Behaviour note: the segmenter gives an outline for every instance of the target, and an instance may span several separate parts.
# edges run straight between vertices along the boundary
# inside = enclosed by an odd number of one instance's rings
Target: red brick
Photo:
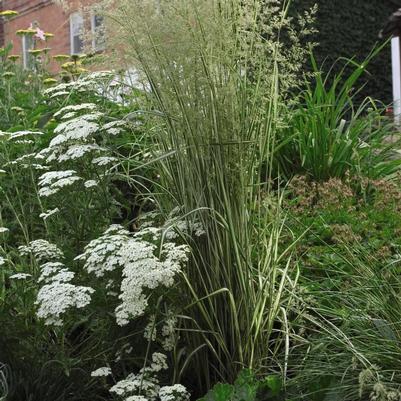
[[[39,26],[43,31],[53,33],[55,36],[46,43],[39,43],[38,48],[43,47],[51,47],[50,55],[61,54],[70,54],[70,26],[69,17],[72,12],[76,11],[82,2],[78,4],[78,0],[67,0],[69,6],[67,11],[60,6],[56,4],[51,0],[3,0],[2,5],[3,11],[8,9],[17,11],[19,15],[11,19],[3,21],[3,46],[9,43],[13,44],[12,54],[22,54],[22,38],[16,34],[16,30],[27,29],[33,22],[37,22]],[[0,47],[1,45],[2,27],[0,23]],[[83,4],[90,4],[92,0],[85,0]],[[56,66],[52,64],[52,70]]]

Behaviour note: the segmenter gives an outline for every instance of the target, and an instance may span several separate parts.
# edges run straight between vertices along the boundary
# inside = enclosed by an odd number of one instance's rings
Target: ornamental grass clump
[[[287,250],[279,250],[278,244],[281,235],[282,217],[270,194],[271,168],[277,126],[281,123],[282,100],[302,81],[299,74],[306,51],[301,45],[296,30],[287,16],[288,3],[276,1],[182,0],[150,2],[119,0],[109,15],[127,52],[150,87],[149,97],[162,120],[156,140],[162,187],[158,202],[168,210],[178,206],[186,217],[199,221],[206,235],[189,240],[192,248],[190,263],[183,275],[186,285],[187,306],[185,310],[187,332],[183,330],[197,378],[203,389],[210,388],[210,384],[218,380],[233,381],[244,365],[262,374],[270,369],[280,369],[285,376],[286,359],[277,360],[278,351],[284,350],[289,329],[287,314],[297,277],[296,267]],[[290,33],[292,54],[288,53],[280,35],[285,32]],[[308,14],[300,34],[306,34],[312,16]]]
[[[370,62],[383,48],[378,46],[363,62],[358,63],[353,60],[348,61],[339,73],[333,76],[329,73],[325,76],[318,68],[312,56],[312,63],[315,73],[313,79],[301,93],[299,101],[290,112],[288,121],[279,131],[275,153],[275,166],[278,174],[289,180],[296,174],[305,175],[316,181],[324,181],[334,177],[342,179],[349,175],[356,175],[374,178],[388,176],[399,170],[400,163],[399,158],[394,157],[394,151],[399,145],[399,140],[394,132],[393,122],[383,115],[383,110],[379,103],[368,97],[362,101],[358,101],[357,97],[364,85],[358,82],[367,71]]]

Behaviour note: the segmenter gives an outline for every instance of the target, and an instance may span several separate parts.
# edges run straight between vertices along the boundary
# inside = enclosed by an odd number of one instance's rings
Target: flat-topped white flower
[[[46,197],[50,196],[57,193],[64,187],[72,185],[78,181],[82,180],[82,178],[77,176],[75,170],[63,170],[61,171],[53,171],[47,172],[40,176],[38,184],[39,186],[39,196]]]
[[[56,160],[59,162],[63,162],[71,160],[75,160],[81,158],[85,156],[89,153],[104,151],[107,150],[94,143],[91,144],[77,144],[69,146],[65,151],[61,149],[57,152],[53,152],[52,154],[47,157],[47,161],[50,162]]]
[[[122,266],[121,265],[118,255],[118,250],[126,244],[129,239],[129,232],[119,225],[112,225],[106,230],[102,236],[91,241],[84,249],[84,253],[76,257],[75,260],[85,260],[84,268],[90,273],[92,273],[97,277],[105,276],[106,272],[110,272]]]
[[[0,267],[5,265],[6,261],[3,257],[0,256]]]
[[[92,159],[91,163],[98,166],[105,166],[109,164],[117,162],[118,160],[117,158],[108,156],[102,156]]]
[[[91,294],[95,291],[91,287],[77,286],[70,283],[55,281],[40,288],[35,302],[38,306],[37,316],[45,320],[45,325],[51,325],[60,326],[63,324],[62,315],[71,309],[76,308],[78,309],[83,308],[89,304],[91,300]]]
[[[0,227],[0,234],[3,233],[9,232],[9,229],[5,227]]]
[[[153,241],[160,238],[160,230],[155,227],[148,227],[140,232],[132,234],[119,225],[113,225],[100,237],[90,242],[85,248],[84,253],[76,257],[76,260],[83,260],[85,269],[90,273],[94,273],[98,277],[102,277],[107,273],[121,268],[123,278],[120,290],[120,297],[121,303],[115,310],[117,323],[122,326],[127,324],[130,319],[143,315],[148,304],[149,297],[145,290],[152,290],[160,286],[171,287],[174,283],[174,277],[181,269],[182,265],[187,263],[189,248],[184,245],[177,246],[171,243],[165,243],[162,248],[162,258],[158,258],[155,254],[158,247],[144,238],[149,235]]]
[[[85,188],[92,188],[97,186],[98,184],[99,183],[95,180],[88,180],[84,182],[84,183]]]
[[[75,140],[84,140],[88,139],[91,135],[95,134],[100,128],[97,122],[102,115],[99,113],[93,114],[83,115],[61,123],[55,128],[54,132],[56,135],[60,134],[64,134],[65,138],[65,141],[74,139]],[[55,137],[50,143],[48,147],[52,147],[63,143],[60,138]]]
[[[44,135],[43,132],[38,131],[22,130],[24,131],[19,131],[11,133],[10,132],[9,140],[14,140],[28,137],[35,136],[39,136]]]
[[[187,390],[183,385],[179,384],[176,384],[172,386],[165,386],[161,387],[159,391],[159,395],[160,401],[185,401],[189,400],[190,396],[189,392]]]
[[[97,109],[97,108],[96,104],[92,103],[83,103],[81,104],[73,105],[69,105],[62,108],[54,114],[54,117],[59,117],[64,115],[69,112],[89,111],[93,111]]]
[[[22,280],[26,280],[28,278],[32,277],[32,275],[27,273],[19,273],[15,274],[9,277],[11,279]]]
[[[47,220],[50,217],[60,212],[60,209],[58,208],[53,208],[55,209],[48,210],[40,214],[39,217],[43,219],[43,220]]]
[[[112,374],[111,368],[107,367],[101,367],[91,372],[91,377],[106,377]]]
[[[141,371],[137,374],[132,374],[128,375],[125,379],[119,381],[109,390],[110,392],[120,396],[125,396],[132,395],[133,392],[137,393],[140,391],[145,399],[153,400],[157,397],[160,386],[156,377],[154,377],[153,372],[149,372],[146,368],[145,370],[141,369]]]
[[[159,372],[159,371],[168,369],[167,361],[167,357],[166,355],[161,353],[156,352],[152,354],[152,362],[150,366],[151,369],[155,372]]]
[[[17,144],[29,145],[34,144],[34,141],[30,139],[24,139],[20,140],[15,140],[14,143]]]
[[[63,253],[56,245],[51,243],[46,240],[42,239],[39,239],[32,241],[26,246],[21,246],[17,248],[21,256],[26,256],[32,254],[38,261],[42,263],[52,261],[58,261],[64,257]]]
[[[129,397],[124,399],[124,401],[150,401],[149,399],[143,396],[139,395],[131,395],[133,396],[129,396]]]
[[[65,265],[63,263],[59,262],[46,262],[40,266],[41,272],[41,274],[38,280],[38,282],[47,282],[52,281],[52,277],[54,276],[64,269],[65,269]]]
[[[128,127],[128,123],[127,122],[122,120],[117,120],[119,121],[115,121],[107,123],[102,126],[102,130],[103,130],[108,134],[112,136],[114,136],[118,135],[124,131]]]

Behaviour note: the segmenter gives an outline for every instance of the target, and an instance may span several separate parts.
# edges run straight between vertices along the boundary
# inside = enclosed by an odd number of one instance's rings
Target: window
[[[34,47],[34,40],[31,35],[23,35],[22,38],[22,45],[23,61],[23,65],[25,69],[28,69],[32,67],[32,56],[29,51],[33,49]]]
[[[92,47],[95,52],[97,51],[101,51],[105,49],[105,32],[104,19],[102,16],[96,15],[92,15],[91,21],[92,41]]]
[[[70,36],[71,50],[71,54],[79,54],[83,52],[83,37],[84,21],[82,15],[79,13],[75,13],[70,15]]]

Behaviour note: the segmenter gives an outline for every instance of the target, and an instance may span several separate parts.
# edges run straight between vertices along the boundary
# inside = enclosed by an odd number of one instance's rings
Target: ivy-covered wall
[[[316,26],[319,32],[314,39],[319,44],[315,51],[315,56],[320,64],[324,63],[324,70],[328,71],[335,61],[340,57],[355,58],[360,61],[366,57],[377,42],[380,42],[379,33],[392,13],[401,7],[401,0],[293,0],[293,7],[299,12],[317,3],[318,7]],[[365,76],[366,84],[362,95],[375,97],[388,105],[392,100],[391,48],[388,44],[368,68],[369,74]]]

